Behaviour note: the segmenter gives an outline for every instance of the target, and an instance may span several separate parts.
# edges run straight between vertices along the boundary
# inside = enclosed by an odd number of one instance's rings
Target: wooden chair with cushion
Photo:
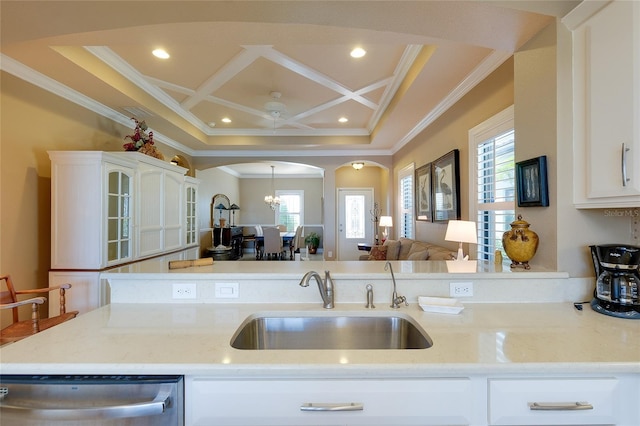
[[[0,344],[3,344],[16,341],[44,330],[76,317],[79,311],[66,312],[65,301],[65,291],[71,288],[71,284],[64,284],[57,286],[43,288],[24,290],[16,290],[9,275],[4,276],[0,276],[0,280],[5,283],[0,294],[0,309],[12,309],[12,323],[1,330],[0,331]],[[54,317],[42,319],[39,318],[39,306],[45,303],[46,297],[36,297],[24,300],[18,300],[18,296],[23,295],[31,295],[44,294],[55,290],[60,290],[60,315]],[[18,309],[21,306],[31,304],[31,319],[20,321]]]

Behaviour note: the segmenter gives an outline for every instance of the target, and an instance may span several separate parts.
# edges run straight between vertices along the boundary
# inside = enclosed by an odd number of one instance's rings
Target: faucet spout
[[[391,261],[387,261],[384,269],[390,271],[393,284],[393,288],[392,299],[390,307],[395,309],[399,308],[403,302],[408,307],[408,303],[405,296],[399,296],[397,292],[396,280],[394,275],[392,266],[390,262]]]
[[[320,294],[322,298],[323,302],[323,307],[326,309],[334,309],[334,284],[332,279],[328,270],[326,269],[324,281],[321,277],[320,274],[315,271],[310,271],[305,274],[299,284],[299,285],[303,287],[308,287],[309,283],[312,278],[317,282]]]

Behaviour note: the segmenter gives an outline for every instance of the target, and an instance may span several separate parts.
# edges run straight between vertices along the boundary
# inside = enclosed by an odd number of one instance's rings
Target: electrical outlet
[[[196,299],[196,283],[174,283],[172,289],[172,293],[173,299]]]
[[[459,282],[455,283],[451,282],[450,285],[450,297],[469,297],[473,296],[473,282]]]

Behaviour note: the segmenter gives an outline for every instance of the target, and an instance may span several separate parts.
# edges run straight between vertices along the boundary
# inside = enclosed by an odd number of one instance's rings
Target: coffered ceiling
[[[1,5],[1,68],[133,128],[130,117],[144,118],[158,140],[198,157],[226,153],[330,152],[336,155],[356,152],[388,155],[400,148],[549,23],[577,5],[574,1],[104,1],[2,1]],[[165,48],[171,58],[162,60],[151,55],[152,49]],[[358,60],[348,54],[358,45],[366,50],[366,55]]]

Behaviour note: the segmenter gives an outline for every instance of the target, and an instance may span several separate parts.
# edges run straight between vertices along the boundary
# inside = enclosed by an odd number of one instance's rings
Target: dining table
[[[285,248],[285,254],[287,246],[290,253],[290,260],[294,260],[294,255],[295,247],[294,240],[296,233],[294,232],[280,232],[280,236],[282,239],[283,244],[283,248]],[[255,235],[256,260],[262,260],[264,257],[264,235]]]

